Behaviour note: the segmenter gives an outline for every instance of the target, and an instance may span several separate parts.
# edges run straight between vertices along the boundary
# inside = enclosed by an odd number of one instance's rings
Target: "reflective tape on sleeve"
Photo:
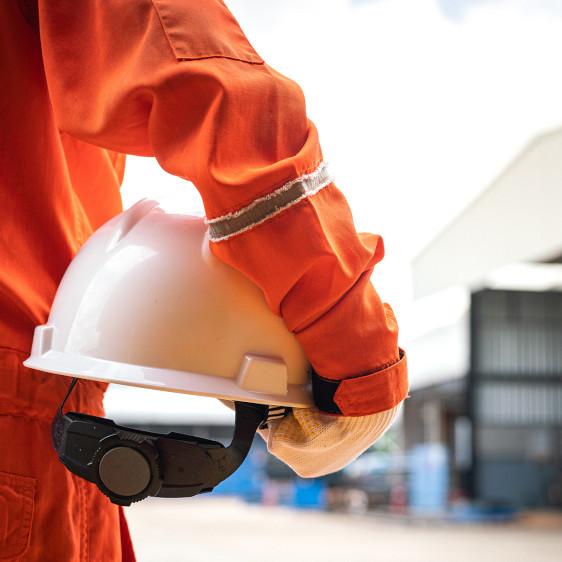
[[[251,229],[310,196],[315,194],[323,188],[333,182],[333,178],[329,175],[326,163],[321,163],[317,169],[310,174],[304,175],[284,185],[266,196],[258,198],[248,205],[237,211],[212,219],[206,219],[209,231],[209,237],[212,242],[222,241]]]

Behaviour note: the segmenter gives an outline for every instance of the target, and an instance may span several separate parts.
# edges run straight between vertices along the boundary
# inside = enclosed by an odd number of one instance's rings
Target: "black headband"
[[[133,429],[117,425],[112,420],[74,412],[63,413],[63,407],[77,380],[73,379],[66,395],[52,422],[51,432],[53,443],[60,459],[71,472],[96,485],[113,503],[126,506],[150,496],[165,497],[188,497],[209,491],[236,471],[248,454],[257,428],[268,419],[269,406],[235,401],[235,427],[231,444],[227,447],[218,442],[173,432],[166,435]]]

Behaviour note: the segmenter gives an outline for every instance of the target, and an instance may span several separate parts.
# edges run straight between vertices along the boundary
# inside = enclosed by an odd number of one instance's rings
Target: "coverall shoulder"
[[[191,181],[201,193],[209,226],[211,251],[218,257],[244,273],[261,287],[272,310],[282,316],[301,344],[317,373],[328,381],[345,381],[338,392],[338,406],[343,415],[358,416],[386,410],[401,402],[407,393],[405,360],[397,347],[397,326],[391,308],[380,300],[369,279],[373,268],[384,256],[382,241],[377,235],[357,235],[346,200],[336,187],[324,163],[316,129],[307,117],[301,88],[269,67],[256,53],[221,0],[125,0],[72,2],[68,0],[7,0],[0,5],[0,82],[0,201],[3,216],[0,237],[0,489],[4,524],[0,531],[0,560],[134,560],[123,515],[93,485],[73,477],[58,461],[50,440],[50,422],[69,385],[65,378],[26,370],[20,363],[30,352],[34,327],[46,321],[54,294],[67,265],[92,232],[122,210],[119,189],[124,170],[124,154],[156,157],[164,170]],[[81,381],[68,407],[102,416],[103,384]]]

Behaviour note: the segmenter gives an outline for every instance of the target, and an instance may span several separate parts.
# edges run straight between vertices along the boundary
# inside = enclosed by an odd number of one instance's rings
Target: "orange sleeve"
[[[216,0],[118,0],[107,2],[85,0],[78,5],[71,0],[40,0],[40,29],[47,79],[59,128],[80,140],[119,152],[155,157],[166,171],[192,181],[201,194],[209,220],[231,216],[317,169],[323,160],[316,129],[307,118],[303,94],[296,84],[273,70],[254,51],[223,2]],[[356,234],[346,201],[332,182],[252,228],[210,243],[214,254],[243,272],[262,288],[273,311],[282,315],[290,329],[295,332],[317,373],[329,379],[340,380],[380,372],[385,381],[366,406],[346,408],[353,416],[388,409],[403,399],[407,391],[406,372],[397,347],[397,325],[390,308],[382,303],[369,280],[373,266],[384,256],[382,241],[378,236]]]

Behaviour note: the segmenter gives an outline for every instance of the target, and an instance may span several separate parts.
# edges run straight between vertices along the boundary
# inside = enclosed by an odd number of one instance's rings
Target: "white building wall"
[[[536,138],[500,176],[419,254],[412,264],[414,294],[416,298],[433,293],[447,287],[459,284],[479,289],[485,276],[497,268],[516,262],[548,260],[560,254],[562,249],[562,128]]]

